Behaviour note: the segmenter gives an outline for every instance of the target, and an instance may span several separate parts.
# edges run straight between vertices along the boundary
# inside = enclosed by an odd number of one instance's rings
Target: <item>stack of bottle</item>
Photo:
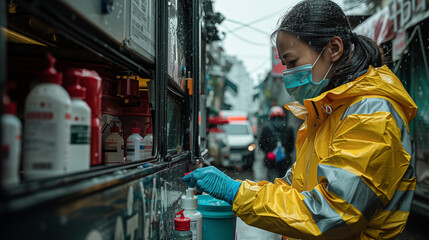
[[[38,83],[30,92],[25,101],[23,120],[24,126],[22,131],[21,121],[16,115],[16,103],[11,101],[8,96],[3,95],[3,113],[1,117],[2,131],[2,153],[1,166],[2,172],[0,181],[2,186],[8,186],[19,183],[20,178],[19,169],[21,156],[23,161],[22,168],[24,179],[39,179],[88,170],[90,166],[102,164],[101,109],[101,79],[95,71],[84,69],[68,69],[64,76],[55,67],[55,59],[48,53],[47,58],[50,66],[40,74]],[[111,121],[110,135],[105,139],[104,146],[105,164],[123,163],[125,161],[136,161],[152,157],[152,147],[153,139],[151,126],[147,129],[144,138],[140,135],[141,131],[138,121],[126,141],[127,147],[124,156],[124,140],[120,134],[120,129],[115,123]]]

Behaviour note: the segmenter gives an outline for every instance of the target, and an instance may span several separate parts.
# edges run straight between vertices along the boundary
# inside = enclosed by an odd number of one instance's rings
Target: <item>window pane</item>
[[[180,135],[181,137],[182,126],[181,128],[182,116],[182,110],[181,105],[175,101],[170,97],[168,97],[167,100],[167,141],[168,141],[167,145],[167,149],[170,150],[180,150],[182,145]]]
[[[231,125],[226,125],[222,126],[222,127],[226,132],[228,135],[242,135],[249,134],[249,129],[247,125],[229,124]]]

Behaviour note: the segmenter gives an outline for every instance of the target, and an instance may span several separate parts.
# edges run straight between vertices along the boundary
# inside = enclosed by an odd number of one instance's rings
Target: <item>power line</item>
[[[240,57],[249,58],[258,58],[256,59],[266,58],[266,56],[260,55],[246,55],[240,54]]]
[[[249,44],[257,46],[262,46],[266,47],[270,45],[268,43],[262,44],[264,43],[259,43],[247,40],[248,39],[242,38],[242,37],[238,35],[233,32],[230,32],[230,29],[226,28],[228,27],[222,26],[224,28],[228,31],[229,31],[230,34],[240,40]]]
[[[285,11],[286,8],[289,8],[287,7],[284,8],[279,11],[276,11],[269,14],[260,18],[255,20],[248,23],[244,23],[240,26],[236,28],[231,30],[231,32],[234,32],[241,29],[245,27],[249,27],[253,24],[264,20],[272,17],[281,12]]]
[[[225,20],[236,24],[239,24],[244,27],[247,27],[253,30],[261,33],[265,35],[268,35],[268,33],[263,30],[256,28],[250,25],[249,24],[234,20],[226,18]],[[231,33],[235,31],[233,30],[230,31],[230,32],[227,33]]]

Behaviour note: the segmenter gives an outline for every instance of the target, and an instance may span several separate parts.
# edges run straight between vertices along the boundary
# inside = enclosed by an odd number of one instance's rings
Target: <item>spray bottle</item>
[[[183,212],[184,216],[190,218],[190,229],[192,233],[192,239],[195,240],[202,240],[202,214],[198,211],[196,209],[198,205],[198,200],[197,196],[194,195],[194,189],[192,188],[188,188],[185,195],[181,197],[181,206],[184,210]]]
[[[190,230],[190,224],[191,220],[187,217],[184,217],[183,210],[180,211],[180,212],[175,215],[182,215],[179,217],[174,218],[175,226],[173,233],[173,240],[192,240],[192,233]]]

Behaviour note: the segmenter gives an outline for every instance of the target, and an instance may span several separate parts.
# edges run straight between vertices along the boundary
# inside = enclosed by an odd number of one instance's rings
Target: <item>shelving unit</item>
[[[8,84],[13,83],[17,88],[8,93],[18,102],[18,116],[23,120],[23,104],[26,95],[36,81],[35,75],[46,65],[44,57],[48,51],[57,59],[58,70],[63,71],[71,67],[85,68],[97,71],[103,80],[103,114],[124,119],[124,136],[127,125],[136,119],[143,125],[151,124],[154,131],[153,158],[116,165],[94,165],[87,171],[36,180],[23,180],[17,185],[3,187],[0,191],[0,217],[8,221],[0,227],[6,234],[6,239],[40,238],[49,239],[142,239],[169,239],[180,197],[185,188],[185,184],[180,184],[182,175],[192,167],[191,162],[201,157],[198,141],[198,126],[199,93],[189,96],[180,83],[187,80],[180,75],[172,76],[168,58],[172,50],[182,57],[187,68],[192,70],[194,92],[199,92],[199,71],[201,52],[192,45],[199,46],[201,21],[200,15],[201,3],[196,0],[159,1],[151,0],[107,0],[75,1],[61,0],[52,1],[28,0],[2,2],[0,10],[5,19],[0,19],[2,30],[8,38],[0,38],[0,49],[6,49],[0,57],[0,90],[7,91]],[[131,75],[150,80],[150,87],[138,90],[149,92],[138,96],[144,96],[145,112],[128,112],[125,116],[119,102],[120,91],[114,91],[118,82],[117,76],[127,76]],[[132,38],[131,28],[133,19],[131,13],[139,3],[155,8],[152,15],[147,15],[154,23],[155,50],[140,46],[135,46],[140,41]],[[182,37],[189,38],[181,51],[172,47],[170,26],[172,17],[188,22],[179,26],[194,26],[190,29],[181,29]],[[114,13],[123,18],[125,28],[119,36],[109,27]],[[107,17],[110,21],[104,29],[96,24],[104,24]],[[91,13],[85,6],[92,6],[95,10]],[[120,15],[118,9],[124,9]],[[113,23],[117,29],[119,23]],[[109,107],[115,108],[109,113]]]

